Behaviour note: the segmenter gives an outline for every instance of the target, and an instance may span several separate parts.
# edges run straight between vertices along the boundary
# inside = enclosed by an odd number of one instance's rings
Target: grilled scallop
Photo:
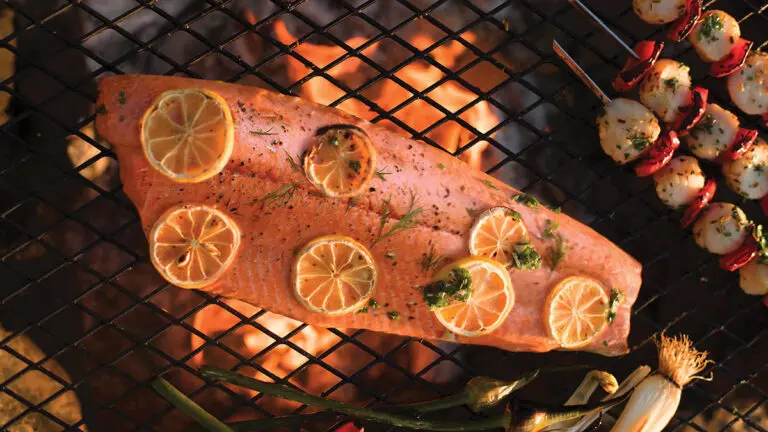
[[[768,194],[768,145],[762,138],[758,138],[751,149],[740,158],[734,161],[729,161],[723,165],[723,172],[727,183],[731,189],[748,199],[758,199]]]
[[[601,144],[604,152],[620,165],[638,158],[658,137],[660,133],[660,127],[658,121],[652,112],[641,104],[633,100],[618,98],[605,105],[604,112],[597,119]]]
[[[686,0],[633,0],[633,8],[636,14],[643,20],[651,24],[665,24],[673,21],[682,15],[685,10],[686,4]]]
[[[748,56],[741,70],[732,74],[728,78],[728,89],[733,103],[746,113],[754,115],[762,114],[768,111],[768,54],[760,52],[752,51]]]
[[[740,286],[745,293],[751,295],[763,295],[768,294],[768,263],[761,263],[760,256],[756,259],[754,259],[744,266],[739,270],[740,276]]]
[[[741,37],[741,31],[738,22],[730,15],[720,10],[711,10],[704,13],[690,34],[688,39],[702,59],[707,62],[716,62],[725,58],[733,47],[735,42]]]
[[[700,168],[696,158],[688,156],[679,156],[674,158],[663,168],[654,175],[657,195],[668,207],[677,208],[690,204],[696,197],[699,192],[704,186],[706,178]]]
[[[680,108],[689,104],[691,99],[691,79],[688,66],[671,59],[659,59],[648,72],[641,82],[639,89],[640,98],[642,103],[656,113],[663,122],[672,122],[679,114]]]
[[[693,227],[694,238],[698,245],[712,253],[722,255],[734,251],[741,245],[748,234],[746,229],[748,221],[743,211],[739,208],[729,203],[712,203],[695,223]]]
[[[739,120],[737,116],[714,103],[708,103],[704,114],[698,124],[692,128],[689,134],[686,138],[686,142],[691,150],[697,157],[708,160],[713,160],[732,143],[735,138],[739,128]]]

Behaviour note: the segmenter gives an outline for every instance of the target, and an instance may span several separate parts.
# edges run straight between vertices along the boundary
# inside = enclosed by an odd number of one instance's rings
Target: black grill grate
[[[566,70],[549,49],[553,36],[563,43],[597,81],[606,87],[625,57],[617,47],[564,0],[459,0],[219,1],[5,1],[5,18],[12,16],[13,28],[3,29],[0,51],[14,68],[0,77],[9,115],[0,128],[0,266],[3,334],[0,343],[12,367],[1,363],[4,431],[32,424],[96,430],[178,430],[183,418],[146,387],[153,375],[162,373],[220,416],[271,416],[296,409],[200,380],[194,358],[211,349],[226,367],[245,367],[271,378],[309,387],[315,392],[372,405],[447,395],[477,373],[507,379],[536,365],[591,364],[622,377],[641,363],[655,365],[652,336],[661,331],[689,333],[700,348],[712,352],[714,381],[695,384],[686,390],[671,429],[768,431],[768,320],[760,299],[743,295],[735,276],[718,270],[716,259],[697,249],[688,233],[677,228],[677,216],[656,199],[651,181],[636,179],[629,168],[616,168],[600,151],[592,123],[599,104]],[[634,310],[631,354],[616,360],[575,353],[526,354],[333,329],[321,332],[328,344],[318,352],[307,351],[297,339],[310,327],[300,325],[278,330],[265,323],[270,317],[264,310],[245,314],[220,298],[167,286],[152,272],[135,210],[120,189],[113,152],[92,133],[95,80],[110,73],[161,73],[248,83],[296,95],[314,79],[323,79],[341,92],[331,106],[357,101],[370,110],[372,122],[388,122],[436,147],[435,132],[453,123],[465,130],[457,155],[487,140],[486,171],[594,227],[643,263],[645,283]],[[660,37],[663,29],[642,24],[632,13],[629,0],[593,0],[590,6],[630,41]],[[767,6],[755,0],[714,0],[705,6],[724,9],[739,19],[746,38],[766,40]],[[706,69],[687,44],[678,44],[664,53],[692,65],[694,80],[709,87],[718,103],[731,107],[723,83],[705,76]],[[566,377],[546,378],[523,392],[528,398],[560,400],[580,379],[578,372]],[[476,96],[476,100],[454,111],[433,99],[434,89],[453,82]],[[440,114],[441,119],[420,131],[397,115],[416,100]],[[300,53],[299,45],[318,41],[346,52],[326,64],[317,65]],[[419,89],[400,73],[419,62],[437,69],[442,77]],[[235,323],[212,336],[194,325],[196,314],[213,310]],[[384,109],[371,96],[377,87],[390,80],[411,95]],[[471,59],[448,68],[433,58],[436,49],[458,42]],[[499,119],[489,130],[480,130],[463,115],[484,101]],[[365,82],[352,84],[335,76],[333,69],[356,57],[367,74]],[[74,390],[81,401],[84,420],[71,420],[52,406]],[[245,328],[271,341],[248,353],[229,342]],[[269,367],[267,358],[297,352],[303,362],[284,374]],[[289,83],[279,71],[288,56],[308,70],[304,77]],[[286,47],[274,36],[274,24],[281,20],[291,25],[297,41]],[[47,377],[50,389],[29,395],[23,388],[32,375]],[[391,45],[399,54],[384,61],[368,54],[376,43]],[[415,26],[433,36],[426,49],[415,48],[412,37]],[[31,338],[45,353],[31,354],[18,346],[23,338]],[[483,66],[499,77],[468,78],[474,68]],[[326,376],[323,388],[314,388],[305,375]],[[742,206],[753,219],[763,217],[753,202]],[[349,36],[365,35],[365,42],[353,47],[347,44]],[[740,202],[722,187],[717,199]],[[194,336],[205,343],[195,348],[183,344]],[[352,368],[347,364],[352,357],[369,360]],[[464,419],[469,411],[449,414]]]

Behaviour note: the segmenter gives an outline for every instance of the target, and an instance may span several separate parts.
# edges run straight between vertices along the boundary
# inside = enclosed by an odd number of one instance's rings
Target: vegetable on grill
[[[696,350],[687,336],[669,337],[662,334],[657,341],[659,367],[657,372],[645,378],[635,389],[611,432],[661,432],[671,419],[679,406],[683,387],[692,381],[698,379],[709,379],[697,375],[711,362],[707,357],[707,353]]]

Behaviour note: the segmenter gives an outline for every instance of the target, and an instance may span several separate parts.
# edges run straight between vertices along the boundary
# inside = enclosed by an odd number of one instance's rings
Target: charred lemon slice
[[[362,245],[353,239],[345,236],[332,235],[318,238],[308,243],[297,255],[293,270],[293,286],[295,296],[302,305],[311,311],[325,315],[342,315],[355,312],[362,308],[374,293],[377,279],[377,268],[371,253]]]
[[[478,336],[492,332],[502,324],[514,306],[515,295],[508,270],[498,262],[484,257],[469,257],[454,262],[443,268],[425,289],[424,296],[428,307],[432,309],[440,323],[453,333],[469,337]]]
[[[158,219],[149,235],[150,258],[153,265],[166,280],[177,286],[185,288],[199,288],[209,285],[221,277],[231,265],[235,258],[240,244],[240,231],[235,222],[219,210],[203,205],[184,205],[169,210]]]
[[[219,95],[208,90],[192,88],[166,91],[157,98],[143,116],[141,123],[141,141],[144,152],[152,167],[177,182],[199,182],[214,176],[224,168],[232,153],[234,142],[234,128],[232,115],[226,101]]]
[[[469,244],[469,250],[472,255],[488,257],[497,261],[506,266],[511,266],[515,264],[515,255],[520,244],[526,244],[527,236],[527,230],[519,213],[506,207],[494,207],[479,214],[470,231]]]
[[[364,131],[352,126],[330,127],[318,136],[304,159],[304,170],[309,180],[319,189],[328,196],[337,197],[347,197],[359,194],[369,183],[375,171],[376,153],[370,139]]]
[[[609,298],[601,284],[596,280],[582,276],[571,276],[563,279],[552,289],[546,301],[543,314],[550,335],[564,348],[577,348],[587,345],[600,335],[607,325],[607,317]]]

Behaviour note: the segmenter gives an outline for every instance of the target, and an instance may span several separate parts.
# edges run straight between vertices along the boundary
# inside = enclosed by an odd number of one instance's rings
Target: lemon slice
[[[484,211],[478,215],[470,231],[469,244],[469,250],[472,255],[491,258],[506,266],[514,265],[514,255],[519,245],[527,241],[527,230],[521,219],[520,214],[506,207],[495,207]]]
[[[225,100],[216,93],[203,89],[190,88],[167,91],[160,95],[145,112],[141,122],[141,142],[145,155],[153,168],[177,182],[199,182],[214,176],[222,170],[231,156],[234,144],[234,128],[232,114]]]
[[[362,245],[351,238],[338,235],[330,235],[311,240],[297,255],[293,269],[293,286],[295,296],[302,305],[311,311],[325,315],[342,315],[355,312],[362,308],[374,293],[377,279],[377,268],[371,253]]]
[[[601,284],[596,280],[582,276],[571,276],[563,279],[552,289],[545,303],[544,312],[545,321],[550,334],[563,348],[577,348],[587,345],[600,335],[606,327],[608,322],[607,317],[609,298]]]
[[[467,270],[471,278],[471,293],[465,302],[457,301],[443,307],[432,309],[437,318],[449,331],[459,335],[470,337],[478,336],[492,332],[502,324],[511,311],[514,305],[515,294],[508,270],[499,262],[483,257],[470,257],[453,262],[442,269],[432,281],[450,280],[453,268],[461,268]]]
[[[169,210],[158,219],[149,235],[149,245],[151,262],[161,275],[172,284],[185,288],[200,288],[211,284],[221,277],[231,265],[235,258],[240,244],[240,231],[235,222],[219,210],[203,205],[183,205]]]
[[[376,154],[370,139],[364,131],[355,127],[347,126],[331,127],[316,138],[314,143],[304,160],[304,170],[309,180],[319,189],[328,196],[337,197],[347,197],[357,195],[367,186],[375,172]]]

